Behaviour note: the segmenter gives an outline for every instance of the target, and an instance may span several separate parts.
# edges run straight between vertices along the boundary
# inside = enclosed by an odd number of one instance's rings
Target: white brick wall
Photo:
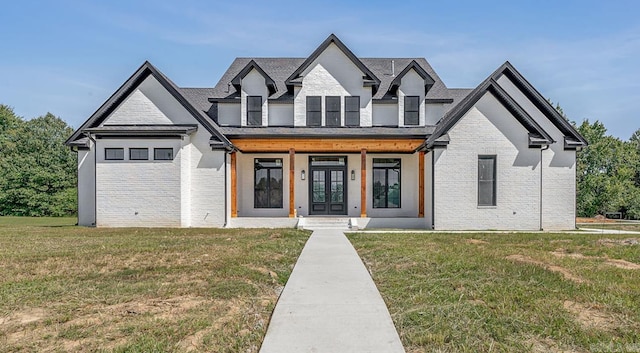
[[[180,150],[181,139],[170,140],[166,139],[159,140],[97,139],[96,192],[97,226],[118,227],[134,226],[139,227],[157,227],[161,226],[176,227],[181,226],[181,164],[182,154]],[[130,147],[149,147],[150,161],[128,161]],[[174,148],[175,159],[171,161],[153,161],[153,151],[154,147],[163,148]],[[125,160],[112,161],[104,159],[104,150],[108,147],[125,147]]]
[[[501,87],[505,89],[538,123],[543,129],[549,133],[556,142],[547,150],[543,151],[543,218],[543,230],[563,230],[575,228],[575,201],[576,197],[575,190],[576,186],[575,182],[576,178],[575,151],[569,150],[565,151],[563,144],[563,135],[510,81],[506,76],[502,76],[498,81]]]
[[[451,142],[445,150],[436,150],[435,181],[435,228],[445,230],[468,229],[510,229],[539,230],[539,210],[540,150],[527,148],[527,132],[519,123],[491,94],[487,93],[449,132]],[[479,207],[477,203],[477,185],[478,155],[497,155],[497,207]]]
[[[296,87],[294,91],[294,126],[306,126],[306,96],[322,96],[322,119],[324,126],[325,112],[324,96],[360,96],[360,120],[361,126],[372,126],[372,120],[371,87],[363,87],[362,73],[359,69],[335,44],[331,44],[303,74],[303,82],[302,87]],[[342,117],[340,121],[344,121],[344,97],[341,103]]]
[[[203,126],[198,124],[198,130],[190,136],[178,137],[170,139],[98,139],[97,145],[89,152],[80,152],[79,157],[79,188],[81,195],[87,195],[79,203],[82,225],[91,225],[92,209],[97,208],[97,226],[109,226],[113,227],[130,226],[156,227],[160,226],[183,227],[222,227],[225,223],[225,151],[212,151],[209,145],[210,134]],[[198,123],[153,77],[148,77],[133,95],[141,98],[134,104],[122,104],[105,123],[138,124],[149,123],[149,116],[163,116],[165,120],[153,120],[153,123],[186,124]],[[104,161],[104,147],[125,147],[125,161]],[[173,147],[175,157],[173,161],[153,161],[153,149],[157,147]],[[130,147],[149,147],[149,161],[128,161]],[[97,172],[95,196],[96,206],[92,206],[93,171],[85,164],[92,165],[91,158],[95,152],[97,159],[95,166]]]

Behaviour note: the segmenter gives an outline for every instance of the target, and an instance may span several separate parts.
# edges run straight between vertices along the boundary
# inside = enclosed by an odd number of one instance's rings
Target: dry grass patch
[[[0,352],[50,352],[67,351],[90,352],[173,352],[196,351],[231,352],[257,352],[279,293],[286,282],[309,233],[293,230],[147,229],[90,229],[61,224],[55,226],[19,224],[26,220],[0,218]]]
[[[640,261],[640,246],[612,245],[600,241],[601,237],[593,234],[508,233],[502,234],[455,234],[433,233],[373,234],[359,233],[348,235],[370,272],[388,307],[407,352],[588,352],[605,347],[636,347],[640,339],[640,282],[636,271],[616,267],[606,263],[612,259],[634,263]],[[607,235],[608,239],[622,243],[629,236]]]
[[[504,257],[507,259],[516,262],[535,265],[546,269],[552,272],[560,273],[566,279],[578,283],[582,283],[586,282],[584,279],[573,274],[565,268],[560,266],[551,264],[536,260],[528,256],[516,254],[515,255],[511,255]]]

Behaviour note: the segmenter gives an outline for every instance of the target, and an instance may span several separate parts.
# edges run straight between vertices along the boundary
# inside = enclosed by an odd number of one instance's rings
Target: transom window
[[[480,155],[478,158],[478,206],[496,206],[496,155]]]
[[[419,116],[420,96],[405,96],[404,103],[404,125],[419,125]]]
[[[307,123],[307,126],[321,126],[322,121],[322,117],[321,96],[307,96],[306,99]]]
[[[341,126],[341,96],[326,96],[325,99],[325,108],[326,112],[325,117],[325,126]]]
[[[373,158],[373,208],[401,208],[401,159],[385,159]]]
[[[171,148],[154,148],[154,160],[173,160],[174,158],[173,149]]]
[[[345,126],[360,126],[360,96],[345,96]]]
[[[313,166],[344,166],[346,163],[346,157],[339,157],[323,156],[321,157],[311,157],[310,160],[310,165]]]
[[[262,96],[247,96],[247,125],[258,126],[262,125]]]
[[[283,191],[282,187],[283,181],[283,166],[282,159],[276,158],[256,158],[254,161],[254,208],[283,208]]]
[[[124,148],[105,148],[105,160],[124,160]]]
[[[129,159],[132,160],[148,160],[148,148],[130,148],[129,151]]]

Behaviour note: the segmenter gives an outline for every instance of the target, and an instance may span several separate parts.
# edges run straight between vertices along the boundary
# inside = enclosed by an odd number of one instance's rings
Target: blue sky
[[[575,1],[571,0],[475,1],[329,1],[306,3],[299,1],[147,1],[41,1],[23,0],[4,3],[0,15],[0,103],[12,106],[17,114],[29,118],[52,112],[77,128],[147,59],[181,87],[213,87],[235,57],[267,56],[306,57],[330,34],[334,33],[359,57],[425,57],[449,87],[474,87],[507,59],[545,96],[561,104],[570,119],[579,122],[585,119],[603,121],[611,134],[626,140],[640,125],[640,38],[640,1]]]

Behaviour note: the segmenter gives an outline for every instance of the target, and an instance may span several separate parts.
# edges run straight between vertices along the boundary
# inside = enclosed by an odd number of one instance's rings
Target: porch
[[[430,174],[425,176],[425,152],[414,152],[424,139],[322,139],[302,140],[290,139],[239,139],[232,142],[240,149],[230,154],[229,202],[230,218],[227,226],[234,227],[264,223],[282,226],[297,226],[308,218],[325,217],[336,217],[349,219],[349,224],[361,228],[429,228],[425,221],[425,208],[426,184],[430,182]],[[284,219],[297,219],[297,221],[288,221]]]

